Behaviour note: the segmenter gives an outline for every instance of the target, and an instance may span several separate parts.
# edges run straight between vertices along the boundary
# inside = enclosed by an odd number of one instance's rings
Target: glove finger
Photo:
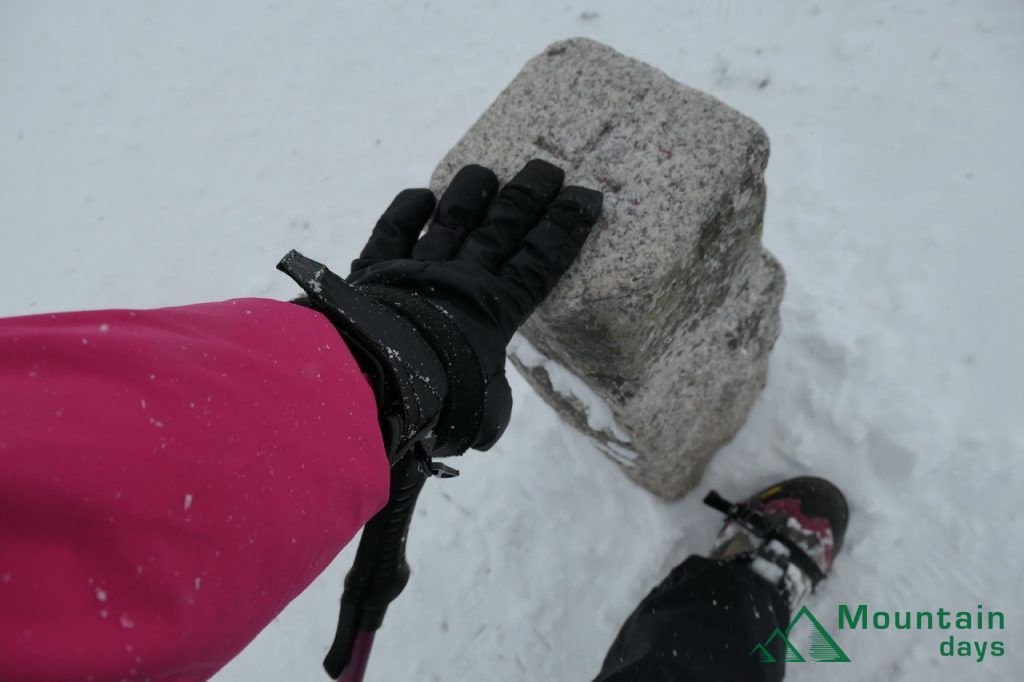
[[[593,226],[600,216],[603,199],[602,192],[576,186],[566,186],[550,205],[541,221],[527,234],[518,253],[508,260],[500,270],[500,276],[518,295],[518,301],[525,317],[545,299],[578,255]]]
[[[428,189],[407,189],[399,193],[382,215],[375,226],[367,243],[358,258],[352,264],[352,275],[378,262],[391,259],[408,258],[420,232],[433,211],[435,203],[434,194]]]
[[[489,209],[485,224],[468,237],[458,255],[459,259],[474,261],[493,271],[519,250],[524,236],[537,222],[547,206],[556,196],[564,180],[564,172],[556,166],[547,162],[535,159],[530,161],[510,182],[503,187]]]
[[[469,233],[478,228],[483,222],[490,204],[498,190],[498,179],[492,171],[479,165],[468,165],[460,169],[440,198],[435,216],[425,235],[412,248],[412,258],[419,260],[447,260],[453,257],[464,242]]]

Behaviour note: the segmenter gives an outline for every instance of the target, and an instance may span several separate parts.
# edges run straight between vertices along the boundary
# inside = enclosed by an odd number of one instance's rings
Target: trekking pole
[[[341,682],[362,682],[375,633],[380,628],[389,604],[401,593],[409,580],[410,570],[405,557],[406,540],[416,501],[428,476],[451,477],[459,473],[446,466],[430,462],[429,457],[422,457],[420,452],[410,452],[391,469],[389,503],[367,523],[360,540],[353,565],[345,578],[336,635],[323,664],[330,677]]]

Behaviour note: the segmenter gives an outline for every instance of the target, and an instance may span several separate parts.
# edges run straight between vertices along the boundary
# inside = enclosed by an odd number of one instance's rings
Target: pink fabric
[[[389,473],[370,388],[334,328],[318,313],[292,304],[260,298],[145,311],[110,310],[0,319],[0,680],[201,680],[216,672],[325,568],[356,532],[387,501]]]

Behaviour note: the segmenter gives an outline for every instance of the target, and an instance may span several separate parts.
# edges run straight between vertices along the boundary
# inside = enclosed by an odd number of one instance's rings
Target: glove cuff
[[[277,268],[291,277],[308,294],[310,306],[327,316],[343,337],[361,368],[371,379],[377,400],[379,420],[386,450],[392,465],[403,457],[413,443],[433,439],[433,429],[437,424],[449,390],[445,367],[431,345],[412,322],[387,305],[351,286],[325,266],[292,250],[278,263]]]
[[[366,285],[358,288],[397,310],[416,325],[417,329],[434,350],[444,366],[448,382],[448,391],[435,429],[436,441],[431,455],[438,457],[460,455],[470,448],[486,450],[499,438],[509,420],[511,409],[511,394],[502,369],[494,376],[488,377],[472,344],[447,311],[426,298],[402,289],[381,285]]]

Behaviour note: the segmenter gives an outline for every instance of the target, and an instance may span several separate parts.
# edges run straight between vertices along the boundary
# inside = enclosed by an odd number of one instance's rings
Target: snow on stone
[[[627,443],[632,439],[616,422],[608,404],[599,396],[580,378],[557,362],[545,356],[522,335],[517,333],[508,346],[508,353],[515,354],[526,367],[543,367],[554,389],[562,395],[573,397],[583,405],[587,414],[588,426],[595,431],[609,431],[620,441]],[[623,448],[614,455],[618,459],[631,460],[637,458],[635,453],[626,454],[628,450]]]
[[[595,442],[594,445],[608,456],[622,465],[630,467],[635,466],[635,460],[639,457],[637,453],[629,449],[614,442]]]

